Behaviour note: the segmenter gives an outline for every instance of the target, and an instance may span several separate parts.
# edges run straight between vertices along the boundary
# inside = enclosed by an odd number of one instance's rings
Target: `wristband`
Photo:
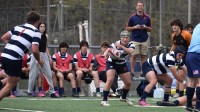
[[[183,84],[186,84],[186,81],[184,79]]]

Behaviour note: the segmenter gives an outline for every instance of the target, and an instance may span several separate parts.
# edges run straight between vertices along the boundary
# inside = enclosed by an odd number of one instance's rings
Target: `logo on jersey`
[[[195,75],[199,74],[199,71],[198,70],[194,70],[193,73]]]

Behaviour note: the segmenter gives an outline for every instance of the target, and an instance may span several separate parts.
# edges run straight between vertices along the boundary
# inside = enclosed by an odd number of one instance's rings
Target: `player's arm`
[[[72,63],[69,63],[69,69],[66,70],[67,73],[72,71]]]
[[[184,80],[182,79],[180,75],[178,75],[178,73],[175,67],[176,66],[170,66],[169,68],[173,75],[178,81],[183,83]]]
[[[9,32],[5,33],[1,38],[1,39],[5,44],[8,43],[9,39],[10,41],[11,35]]]
[[[129,31],[140,29],[141,29],[141,25],[138,24],[134,26],[126,26],[126,30]]]
[[[128,54],[132,54],[134,51],[134,49],[132,48],[128,48],[124,46],[121,46],[121,47],[124,51],[124,52]]]
[[[176,47],[176,46],[173,40],[174,38],[174,34],[175,36],[174,32],[171,36],[172,48],[171,46],[170,52],[173,51],[175,51]]]

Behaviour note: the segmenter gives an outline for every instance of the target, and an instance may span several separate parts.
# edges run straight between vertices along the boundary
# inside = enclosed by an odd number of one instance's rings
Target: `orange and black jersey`
[[[175,33],[172,34],[172,39],[171,37],[172,45],[179,46],[177,45],[182,45],[186,47],[187,49],[189,47],[192,36],[188,31],[182,30],[180,34],[179,35],[175,35]]]

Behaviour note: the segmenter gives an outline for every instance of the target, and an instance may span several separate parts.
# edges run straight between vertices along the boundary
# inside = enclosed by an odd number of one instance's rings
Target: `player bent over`
[[[43,63],[40,59],[39,48],[39,44],[41,37],[41,35],[36,27],[37,27],[40,19],[40,14],[34,11],[30,11],[27,15],[26,20],[28,21],[25,24],[16,26],[11,30],[4,34],[1,38],[6,45],[1,55],[2,57],[2,66],[5,72],[8,76],[6,85],[1,89],[0,94],[0,100],[1,100],[16,86],[20,79],[20,75],[22,72],[22,57],[31,50],[36,60],[40,65],[40,66],[44,64]]]
[[[117,73],[123,82],[124,84],[122,91],[122,95],[120,99],[121,101],[125,102],[129,105],[133,105],[133,103],[127,99],[127,95],[129,91],[131,84],[131,76],[126,65],[126,61],[125,60],[128,55],[133,53],[135,48],[135,46],[129,41],[130,37],[130,33],[127,31],[122,31],[120,35],[120,37],[121,39],[117,41],[116,42],[111,44],[111,47],[114,48],[115,48],[120,51],[121,55],[119,59],[115,60],[110,58],[109,56],[106,63],[107,75],[107,79],[106,83],[104,87],[103,94],[103,101],[101,101],[101,105],[104,106],[110,106],[109,102],[108,104],[108,99],[109,91],[113,82],[115,76]],[[108,50],[104,53],[108,53],[109,48]]]
[[[146,98],[149,93],[156,84],[158,79],[159,80],[164,81],[165,85],[164,84],[165,88],[164,90],[165,92],[163,101],[159,101],[158,100],[157,105],[162,106],[168,106],[169,102],[169,97],[171,89],[172,79],[167,73],[170,72],[172,72],[173,76],[180,82],[185,82],[177,72],[175,67],[177,64],[182,68],[185,73],[187,73],[187,71],[186,67],[183,62],[182,58],[183,58],[186,52],[186,48],[180,45],[181,46],[177,46],[176,50],[168,53],[163,53],[159,55],[156,55],[150,58],[148,58],[146,62],[142,65],[142,70],[145,75],[146,80],[150,83],[145,87],[145,89],[141,98],[138,102],[138,105],[145,106],[149,106],[151,105],[146,102]]]

